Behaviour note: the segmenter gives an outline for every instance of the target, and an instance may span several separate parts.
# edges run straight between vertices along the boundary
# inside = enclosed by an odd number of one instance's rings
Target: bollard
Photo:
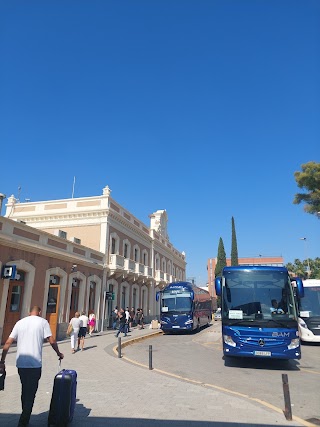
[[[290,421],[292,420],[292,412],[290,396],[288,380],[288,375],[286,374],[282,374],[283,389],[285,406],[285,410],[283,411],[286,419]]]
[[[121,338],[119,335],[118,340],[118,358],[121,358]]]
[[[152,345],[149,345],[149,370],[150,370],[154,369],[152,367]]]

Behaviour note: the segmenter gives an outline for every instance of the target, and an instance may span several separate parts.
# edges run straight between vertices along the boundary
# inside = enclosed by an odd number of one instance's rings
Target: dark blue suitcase
[[[74,413],[76,400],[77,376],[77,371],[64,369],[59,372],[55,375],[48,419],[48,426],[64,427],[68,425],[68,423],[72,421]]]

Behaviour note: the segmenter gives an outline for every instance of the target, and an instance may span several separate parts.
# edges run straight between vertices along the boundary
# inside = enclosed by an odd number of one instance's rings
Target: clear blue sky
[[[21,1],[9,0],[0,3],[0,137],[1,145],[0,192],[17,195],[21,186],[20,199],[36,201],[71,197],[73,180],[76,175],[75,197],[101,195],[103,186],[110,185],[114,199],[148,225],[148,215],[159,209],[167,209],[169,237],[175,247],[187,255],[187,276],[196,277],[198,285],[206,283],[206,259],[216,256],[219,238],[223,239],[228,257],[231,249],[231,216],[235,219],[239,257],[283,255],[285,262],[319,256],[320,219],[303,212],[303,205],[293,205],[294,194],[299,191],[293,174],[307,161],[320,161],[320,0],[163,0]],[[307,244],[298,238],[307,236]]]

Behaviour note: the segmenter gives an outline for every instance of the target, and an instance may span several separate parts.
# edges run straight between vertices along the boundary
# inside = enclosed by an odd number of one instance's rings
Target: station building
[[[42,314],[49,322],[54,336],[58,339],[65,337],[67,326],[76,311],[95,312],[97,320],[97,330],[103,330],[111,325],[112,312],[116,306],[142,308],[147,321],[160,316],[159,292],[167,283],[186,279],[186,258],[184,253],[177,250],[169,240],[167,229],[168,216],[165,210],[159,210],[149,215],[150,225],[146,225],[115,201],[111,196],[111,191],[107,185],[100,196],[20,203],[13,195],[7,200],[5,216],[0,218],[0,267],[2,272],[0,282],[0,332],[1,342],[5,341],[15,322],[28,314],[31,305],[38,305],[42,306]],[[14,267],[15,273],[14,278],[6,277],[4,272],[12,271]]]

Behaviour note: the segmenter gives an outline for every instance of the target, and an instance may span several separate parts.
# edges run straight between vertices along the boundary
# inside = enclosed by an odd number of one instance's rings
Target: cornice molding
[[[76,254],[72,253],[62,253],[57,251],[53,248],[41,247],[30,242],[23,242],[8,238],[4,240],[2,235],[0,241],[0,245],[3,244],[8,248],[12,248],[22,250],[29,252],[35,253],[41,255],[48,257],[52,257],[54,255],[55,258],[60,260],[73,262],[77,260],[83,265],[101,270],[105,269],[103,263],[100,264],[95,261],[90,261],[86,258],[81,257]]]
[[[102,210],[104,211],[96,212],[75,213],[63,214],[55,214],[57,215],[48,214],[33,216],[19,216],[19,221],[24,221],[28,224],[45,223],[51,222],[52,223],[62,221],[67,221],[82,220],[95,219],[95,220],[108,217],[109,213],[109,210]]]

